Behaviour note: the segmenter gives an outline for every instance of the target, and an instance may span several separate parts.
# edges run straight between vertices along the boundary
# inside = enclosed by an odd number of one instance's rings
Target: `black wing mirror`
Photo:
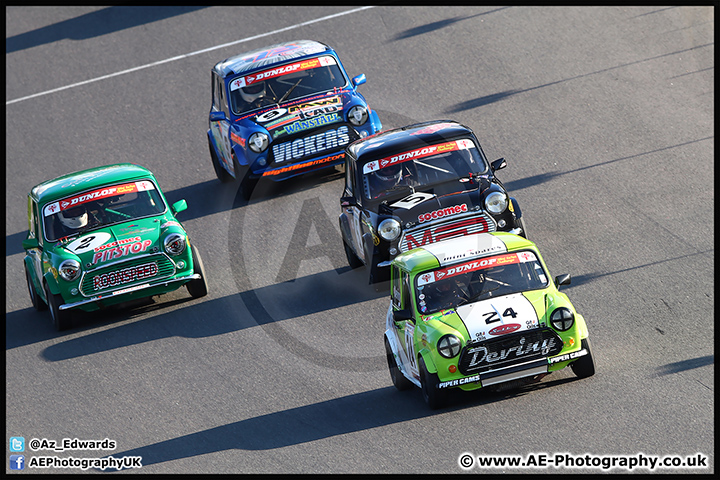
[[[503,158],[499,158],[491,163],[491,168],[493,172],[504,168],[507,166],[507,161]]]
[[[413,321],[414,319],[412,313],[410,309],[402,309],[400,310],[394,310],[393,313],[393,318],[395,322],[403,321],[408,320]]]
[[[557,276],[554,281],[555,281],[556,287],[560,288],[560,285],[570,285],[571,283],[571,276],[568,274],[563,274]]]

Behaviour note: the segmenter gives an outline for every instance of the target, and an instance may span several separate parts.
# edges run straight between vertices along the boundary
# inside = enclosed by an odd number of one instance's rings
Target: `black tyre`
[[[193,244],[191,247],[193,256],[194,270],[194,274],[200,274],[201,278],[199,279],[192,280],[185,285],[190,295],[194,298],[199,298],[207,295],[208,291],[204,267],[202,260],[198,251]]]
[[[343,240],[344,249],[348,263],[352,270],[361,267],[363,263],[347,243]]]
[[[240,192],[243,198],[247,201],[249,201],[258,183],[259,179],[257,178],[250,178],[250,168],[242,169],[234,153],[233,154],[233,163],[236,175],[235,179],[240,185]]]
[[[26,265],[25,270],[27,284],[32,304],[34,308],[38,311],[42,311],[47,310],[48,306],[42,299],[43,298],[39,297],[31,280],[31,278]]]
[[[385,346],[388,365],[392,382],[397,389],[401,391],[407,390],[413,387],[413,383],[408,380],[402,373],[397,365],[392,351],[387,338],[384,339]]]
[[[586,349],[588,353],[575,361],[571,365],[572,370],[578,378],[586,378],[594,375],[595,371],[595,364],[590,345],[589,339],[583,339],[581,343],[582,348]]]
[[[208,139],[208,144],[212,163],[216,174],[221,183],[227,183],[233,180],[233,176],[229,173],[221,166],[214,149],[212,145]]]
[[[258,183],[258,179],[251,179],[247,174],[242,180],[240,184],[241,195],[245,200],[249,201]]]
[[[72,318],[69,310],[60,310],[60,306],[64,304],[64,301],[61,295],[53,295],[45,283],[45,291],[52,320],[54,326],[57,331],[62,331],[71,327],[72,323]]]
[[[441,408],[445,405],[447,398],[446,392],[438,389],[439,377],[435,374],[428,372],[423,358],[420,355],[418,362],[419,370],[421,381],[421,388],[423,397],[425,401],[431,409],[437,409]]]

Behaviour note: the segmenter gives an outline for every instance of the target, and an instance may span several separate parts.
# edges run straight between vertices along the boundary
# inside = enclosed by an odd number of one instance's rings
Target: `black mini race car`
[[[391,260],[400,253],[435,242],[472,233],[506,231],[527,237],[521,211],[516,200],[509,195],[494,173],[507,165],[503,157],[489,164],[473,131],[467,127],[453,121],[432,121],[381,132],[356,141],[347,147],[345,158],[345,188],[341,200],[340,227],[347,259],[352,268],[368,266],[369,283],[376,284],[389,280],[389,265]]]

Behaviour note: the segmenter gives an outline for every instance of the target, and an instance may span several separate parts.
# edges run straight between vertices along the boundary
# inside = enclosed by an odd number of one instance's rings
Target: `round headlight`
[[[391,241],[395,239],[399,236],[401,231],[401,227],[398,221],[394,219],[390,218],[384,220],[379,224],[378,229],[378,233],[380,237],[387,241]]]
[[[76,279],[80,273],[81,269],[81,266],[79,262],[73,259],[65,259],[60,265],[58,269],[59,274],[64,280],[68,281],[72,281]]]
[[[256,132],[249,137],[248,142],[249,147],[254,153],[259,153],[267,149],[269,142],[269,137],[264,133],[260,132]]]
[[[574,315],[568,308],[562,307],[557,309],[552,313],[551,318],[551,322],[554,328],[560,331],[565,331],[569,329],[573,326],[574,322]]]
[[[503,212],[507,208],[508,204],[508,199],[506,194],[498,191],[490,193],[485,200],[485,207],[487,211],[493,214],[499,214]]]
[[[368,113],[366,108],[362,106],[356,106],[351,108],[348,114],[348,119],[350,123],[356,126],[360,126],[366,122],[368,118]]]
[[[438,342],[437,346],[437,350],[442,356],[446,358],[450,358],[454,357],[458,355],[461,349],[461,343],[459,339],[455,336],[451,334],[447,334],[442,337]]]
[[[186,239],[183,235],[176,233],[170,233],[164,240],[164,245],[165,249],[169,254],[173,255],[177,255],[183,252],[186,247]]]

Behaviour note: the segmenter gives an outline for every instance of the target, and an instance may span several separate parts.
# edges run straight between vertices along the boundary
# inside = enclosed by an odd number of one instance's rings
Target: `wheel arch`
[[[513,210],[517,219],[519,219],[522,218],[522,212],[518,202],[517,201],[514,197],[510,197],[510,200],[512,204]]]
[[[51,272],[47,271],[43,277],[43,291],[44,293],[46,284],[52,295],[57,295],[61,294],[59,286],[56,279]],[[46,301],[48,300],[46,297]]]
[[[426,368],[429,373],[436,374],[438,373],[438,369],[436,364],[433,358],[433,356],[429,349],[424,348],[417,351],[417,363],[419,366],[421,357],[425,364]]]
[[[351,232],[349,220],[347,214],[343,211],[339,216],[339,224],[343,240],[347,243],[351,238]]]

